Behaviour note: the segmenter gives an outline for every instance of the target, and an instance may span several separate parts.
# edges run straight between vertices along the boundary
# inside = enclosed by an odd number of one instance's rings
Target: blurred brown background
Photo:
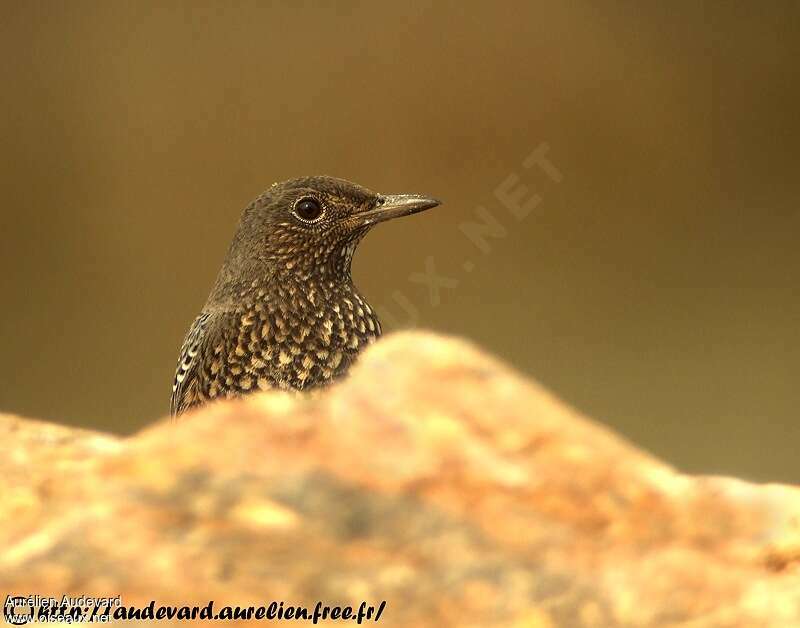
[[[373,303],[409,322],[391,296],[397,289],[413,303],[421,326],[473,339],[544,382],[565,399],[684,469],[799,482],[800,247],[798,193],[800,11],[796,2],[659,2],[437,3],[426,8],[397,3],[137,3],[99,2],[3,3],[0,12],[0,182],[2,193],[0,410],[127,433],[166,413],[177,352],[188,324],[203,304],[243,206],[274,181],[314,173],[339,175],[384,192],[418,192],[439,196],[447,203],[433,212],[380,227],[365,240],[355,260],[354,277]],[[517,223],[494,197],[494,189],[514,172],[543,199],[531,216]],[[457,228],[482,204],[509,231],[484,256]],[[430,256],[439,272],[460,281],[433,306],[425,287],[407,280]],[[520,164],[543,141],[564,178],[560,185]]]

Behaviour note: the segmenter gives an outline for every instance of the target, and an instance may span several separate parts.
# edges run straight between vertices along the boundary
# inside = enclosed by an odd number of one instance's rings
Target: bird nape
[[[383,195],[344,180],[326,176],[314,176],[274,184],[246,208],[211,293],[199,316],[193,321],[182,346],[173,386],[171,413],[175,416],[210,400],[240,396],[260,389],[307,390],[327,385],[346,373],[360,351],[379,337],[382,329],[375,313],[351,281],[351,259],[360,240],[376,223],[409,215],[440,205],[436,199],[411,194]]]

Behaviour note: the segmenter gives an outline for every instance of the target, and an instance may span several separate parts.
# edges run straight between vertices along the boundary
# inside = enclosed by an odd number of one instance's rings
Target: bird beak
[[[410,194],[402,194],[400,195],[381,195],[374,206],[367,210],[357,214],[363,226],[371,225],[394,218],[414,214],[441,205],[440,201],[432,198]]]

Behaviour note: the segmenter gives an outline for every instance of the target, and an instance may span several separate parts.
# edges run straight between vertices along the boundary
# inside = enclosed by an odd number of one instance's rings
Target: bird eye
[[[313,198],[301,198],[295,205],[294,212],[297,217],[303,221],[308,222],[313,222],[317,220],[321,217],[323,210],[319,202]]]

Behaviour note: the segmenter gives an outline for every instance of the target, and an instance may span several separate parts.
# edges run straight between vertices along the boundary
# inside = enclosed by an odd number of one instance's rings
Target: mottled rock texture
[[[387,603],[379,626],[690,627],[800,627],[800,490],[791,487],[682,475],[579,414],[532,382],[465,342],[418,332],[388,336],[369,350],[346,381],[311,399],[277,393],[256,395],[244,401],[211,406],[176,421],[165,420],[132,437],[123,439],[6,416],[0,417],[0,593],[122,595],[124,605],[203,603],[246,605],[282,600],[293,605]]]

